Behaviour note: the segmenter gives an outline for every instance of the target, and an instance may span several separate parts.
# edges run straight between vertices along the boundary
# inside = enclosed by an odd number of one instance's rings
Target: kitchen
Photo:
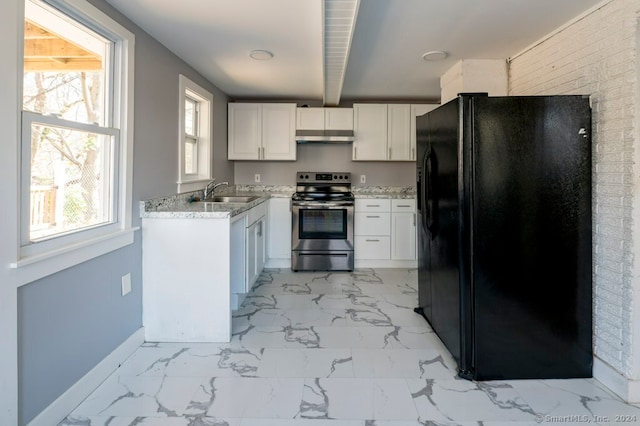
[[[596,135],[595,222],[599,227],[594,239],[595,254],[595,352],[603,367],[601,379],[620,394],[633,394],[638,378],[638,329],[637,310],[632,309],[639,299],[637,284],[637,260],[632,260],[638,233],[630,212],[637,203],[636,156],[632,146],[637,138],[631,105],[637,105],[636,2],[617,0],[600,5],[558,32],[553,31],[569,17],[527,44],[549,33],[549,40],[518,55],[516,51],[510,53],[510,94],[566,93],[575,91],[574,82],[580,82],[594,98],[594,123],[601,124]],[[29,281],[14,270],[3,269],[0,282],[10,284],[2,287],[2,341],[7,343],[0,354],[2,387],[10,390],[2,400],[3,417],[17,421],[19,370],[22,413],[24,420],[32,419],[125,341],[141,326],[141,305],[140,233],[136,231],[135,244],[43,279]],[[213,155],[213,171],[219,181],[228,180],[237,184],[252,184],[256,173],[260,173],[264,184],[294,184],[278,181],[282,167],[292,167],[282,174],[293,180],[291,171],[333,169],[335,158],[349,157],[344,147],[331,147],[331,153],[318,146],[298,147],[299,161],[309,161],[302,168],[290,163],[233,163],[226,160],[226,114],[229,97],[104,2],[94,1],[96,5],[127,25],[136,35],[136,115],[132,199],[138,201],[176,192],[176,168],[175,139],[167,136],[177,133],[175,113],[178,74],[186,74],[213,93],[214,138]],[[354,163],[350,171],[355,175],[367,175],[367,184],[402,186],[413,185],[412,172],[390,163],[382,169],[378,163]],[[10,59],[20,57],[18,41],[21,1],[8,1],[1,5],[3,50]],[[4,199],[17,199],[17,146],[3,144],[1,153],[3,178],[2,194]],[[10,84],[3,100],[3,134],[6,140],[17,140],[17,88]],[[4,265],[15,262],[17,212],[7,209],[3,213],[2,234],[9,243],[2,245],[1,259]],[[19,81],[16,61],[8,60],[1,65],[0,74],[5,81]],[[130,298],[118,296],[120,277],[132,273],[133,290]],[[20,370],[15,367],[18,363],[18,334],[20,343]],[[585,72],[573,77],[569,71],[577,69]],[[595,40],[611,40],[600,48]],[[138,216],[135,202],[132,217]],[[245,94],[243,100],[254,99]],[[620,50],[609,51],[614,46]]]

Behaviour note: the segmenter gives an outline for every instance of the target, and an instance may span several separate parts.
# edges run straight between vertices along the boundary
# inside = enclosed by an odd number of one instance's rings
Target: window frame
[[[22,131],[19,142],[21,155],[19,187],[20,201],[18,208],[22,234],[17,259],[9,266],[17,270],[18,285],[22,285],[134,243],[134,232],[139,228],[132,226],[132,188],[134,109],[134,65],[135,35],[94,6],[83,0],[40,0],[44,5],[49,6],[64,14],[72,22],[76,22],[93,30],[114,43],[111,59],[112,79],[105,83],[111,92],[110,110],[104,114],[112,118],[105,121],[105,126],[86,125],[83,129],[112,137],[114,185],[111,199],[113,220],[108,223],[85,228],[35,242],[24,242],[25,225],[28,239],[29,203],[28,197],[30,184],[30,163],[26,168],[24,163],[30,156],[30,147],[25,147],[30,131],[25,132],[25,127],[33,122],[65,127],[71,122],[60,118],[23,111],[20,119]],[[74,129],[80,130],[83,125],[72,121]],[[24,71],[20,61],[18,73],[23,76]],[[20,41],[22,51],[24,39],[21,32]]]
[[[213,109],[213,94],[180,73],[179,78],[179,127],[178,184],[178,193],[183,192],[188,184],[206,181],[212,179],[213,125],[212,113]],[[186,120],[185,105],[187,98],[196,102],[197,119],[196,128],[196,158],[197,169],[195,173],[186,173],[185,154],[185,149],[188,139],[192,139],[194,135],[187,135],[185,127]]]

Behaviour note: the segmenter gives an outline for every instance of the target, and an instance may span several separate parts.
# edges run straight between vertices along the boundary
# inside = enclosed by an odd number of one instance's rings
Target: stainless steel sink
[[[214,196],[212,198],[200,201],[202,203],[248,203],[257,199],[261,197],[257,196]]]

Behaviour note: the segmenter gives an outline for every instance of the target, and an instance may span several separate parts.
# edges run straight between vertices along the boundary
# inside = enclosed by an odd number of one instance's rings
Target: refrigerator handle
[[[424,199],[423,197],[424,207],[425,226],[431,233],[432,238],[436,237],[437,228],[436,224],[437,220],[436,214],[437,216],[436,184],[435,179],[436,173],[434,173],[437,167],[437,159],[435,151],[431,148],[428,154],[425,158],[424,171],[425,169],[426,182],[423,183],[424,193]]]
[[[432,218],[431,217],[432,212],[430,200],[431,196],[432,185],[431,178],[432,180],[431,171],[431,160],[432,152],[430,148],[425,155],[423,162],[422,196],[422,206],[423,204],[422,215],[423,225],[425,229],[431,231]]]

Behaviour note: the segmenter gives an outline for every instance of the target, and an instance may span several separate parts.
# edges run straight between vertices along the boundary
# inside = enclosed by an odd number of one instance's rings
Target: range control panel
[[[298,184],[328,183],[348,184],[351,183],[351,172],[296,172],[296,180]]]

